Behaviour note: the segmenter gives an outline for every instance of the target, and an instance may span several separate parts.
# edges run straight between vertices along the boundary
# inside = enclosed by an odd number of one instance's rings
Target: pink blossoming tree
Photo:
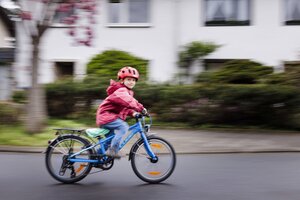
[[[29,91],[27,111],[26,130],[30,133],[39,133],[43,128],[47,119],[47,115],[45,97],[45,90],[38,80],[38,75],[40,48],[40,44],[46,31],[52,26],[56,15],[63,14],[67,17],[62,18],[60,22],[64,24],[68,27],[68,34],[74,38],[75,44],[91,46],[94,35],[92,24],[95,24],[95,17],[97,5],[97,0],[17,0],[16,3],[19,7],[18,15],[25,30],[26,30],[24,34],[27,34],[30,39],[32,45],[31,60],[31,87]]]

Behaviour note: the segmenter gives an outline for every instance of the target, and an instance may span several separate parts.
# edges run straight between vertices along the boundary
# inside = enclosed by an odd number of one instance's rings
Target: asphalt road
[[[47,172],[44,165],[44,154],[28,154],[0,153],[0,200],[18,200],[22,199],[35,200],[56,200],[60,199],[65,200],[100,199],[104,200],[125,199],[134,200],[139,199],[148,200],[172,200],[176,199],[183,200],[300,200],[300,153],[291,153],[213,154],[183,155],[178,156],[177,166],[172,176],[163,183],[155,185],[145,184],[135,176],[127,159],[123,159],[116,161],[115,165],[110,171],[102,172],[90,175],[80,182],[76,184],[67,185],[59,183],[52,178]]]

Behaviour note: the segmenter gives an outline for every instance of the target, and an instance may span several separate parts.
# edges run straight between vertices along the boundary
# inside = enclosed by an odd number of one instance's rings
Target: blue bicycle
[[[70,129],[62,128],[60,129],[55,129],[58,136],[54,140],[49,141],[49,145],[46,150],[46,156],[45,158],[47,170],[54,179],[64,183],[74,183],[80,181],[88,175],[93,167],[103,170],[108,170],[112,168],[114,164],[114,158],[106,155],[105,153],[109,146],[115,134],[106,129],[95,128],[93,129]],[[129,128],[129,134],[120,145],[119,149],[121,149],[132,139],[134,135],[138,135],[139,139],[133,144],[129,153],[129,158],[134,173],[142,180],[149,183],[159,183],[165,180],[173,173],[176,163],[176,155],[174,149],[170,143],[164,139],[153,135],[149,133],[152,122],[152,118],[148,115],[150,123],[146,124],[144,115],[138,115],[136,118],[136,123]]]

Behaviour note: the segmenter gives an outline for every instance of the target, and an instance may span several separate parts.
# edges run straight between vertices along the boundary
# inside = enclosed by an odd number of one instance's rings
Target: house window
[[[55,13],[53,19],[53,24],[56,25],[62,25],[62,24],[66,25],[67,24],[62,21],[64,20],[69,17],[70,17],[75,14],[75,9],[76,8],[72,7],[66,10],[60,10],[58,9]]]
[[[53,23],[62,24],[64,19],[67,17],[69,17],[74,13],[70,11],[71,12],[63,12],[57,11],[55,14],[53,19]]]
[[[208,26],[239,26],[250,25],[250,5],[249,0],[205,0],[205,25]]]
[[[288,25],[300,25],[300,1],[298,0],[285,0],[285,24]]]
[[[72,62],[55,62],[55,70],[56,78],[59,79],[70,77],[72,77],[74,73],[74,63]]]
[[[133,24],[148,23],[150,22],[149,17],[150,5],[149,0],[109,0],[108,11],[108,19],[109,23],[114,24]]]

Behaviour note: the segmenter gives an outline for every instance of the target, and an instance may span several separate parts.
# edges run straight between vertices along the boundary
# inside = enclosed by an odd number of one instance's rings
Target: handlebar
[[[150,128],[150,127],[152,124],[152,118],[150,114],[149,113],[143,114],[139,113],[139,115],[138,113],[135,117],[137,123],[139,120],[139,119],[143,119],[141,120],[144,127],[147,126]],[[146,126],[145,120],[145,117],[148,117],[149,118],[149,122]]]
[[[148,114],[144,114],[138,113],[140,114],[136,114],[135,118],[137,119],[145,117],[147,117],[151,118],[150,114],[146,113]]]

